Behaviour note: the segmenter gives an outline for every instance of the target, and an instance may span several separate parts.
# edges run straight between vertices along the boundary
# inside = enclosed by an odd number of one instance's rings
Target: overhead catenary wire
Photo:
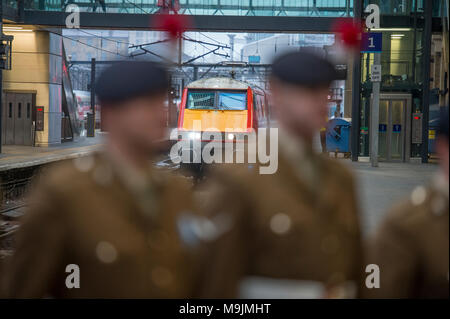
[[[43,31],[49,32],[50,33],[55,34],[62,37],[76,42],[89,47],[93,48],[97,50],[102,51],[109,53],[126,58],[130,57],[128,55],[124,55],[117,52],[115,52],[101,48],[83,42],[77,39],[64,35],[59,33],[40,26],[35,26],[37,27]]]
[[[226,43],[222,42],[219,41],[208,36],[202,32],[199,32],[199,34],[205,37],[210,40],[218,43],[222,45],[226,46]]]
[[[76,29],[79,31],[97,38],[99,38],[106,41],[114,42],[122,44],[133,45],[131,46],[135,45],[129,42],[116,40],[114,39],[104,37],[100,35],[97,35],[93,33],[88,32],[82,29]]]
[[[205,42],[199,40],[195,40],[184,35],[183,40],[191,41],[199,44],[205,49],[211,51],[206,54],[212,53],[216,55],[228,57],[228,55],[221,54],[216,52],[218,50],[213,50],[209,49],[206,45],[215,46],[221,49],[230,49],[230,47],[224,43],[216,40],[200,32],[201,35],[219,44]],[[138,47],[146,53],[148,53],[167,61],[167,59],[147,49],[144,49],[143,46],[167,41],[158,41],[154,43],[142,44],[138,45],[111,39],[105,38],[101,36],[96,35],[80,29],[78,30],[80,31],[98,38],[119,43],[125,43],[129,45],[129,48],[133,48]],[[112,53],[124,57],[133,57],[138,55],[124,56],[124,55],[100,48],[87,44],[76,39],[73,39],[67,36],[62,36],[71,39],[81,44],[91,47],[95,48],[102,51]],[[123,0],[132,5],[140,10],[146,14],[151,14],[145,10],[140,6],[135,3],[128,0]]]
[[[216,52],[220,49],[230,49],[230,47],[226,45],[222,45],[218,44],[205,42],[200,40],[193,39],[185,35],[182,36],[183,40],[189,41],[191,42],[200,44],[203,48],[209,51],[210,52],[208,52],[188,61],[189,62],[191,62],[199,58],[204,58],[204,56],[209,55],[207,54],[214,53],[213,54],[225,57],[229,57],[228,54],[223,54]],[[214,46],[217,48],[215,49],[211,49],[205,46],[207,45]]]

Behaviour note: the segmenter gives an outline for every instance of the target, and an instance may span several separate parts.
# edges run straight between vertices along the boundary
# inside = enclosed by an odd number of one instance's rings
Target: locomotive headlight
[[[228,135],[228,139],[230,140],[234,139],[234,134],[230,133]]]

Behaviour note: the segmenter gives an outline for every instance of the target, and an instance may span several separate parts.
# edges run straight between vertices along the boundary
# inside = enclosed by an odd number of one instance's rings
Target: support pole
[[[89,137],[95,137],[95,107],[96,103],[95,94],[95,69],[96,63],[95,58],[91,58],[91,73],[90,94],[90,100],[92,116],[91,119],[92,123],[91,124],[91,130],[88,130],[87,135]],[[88,128],[90,127],[88,124]]]
[[[370,159],[372,167],[378,167],[378,163],[379,123],[379,113],[380,91],[380,82],[376,81],[377,82],[372,82],[373,100],[371,109],[370,114]],[[374,53],[374,65],[381,65],[381,53],[376,52],[378,53]]]
[[[351,143],[351,157],[352,161],[358,161],[359,149],[360,127],[360,94],[361,72],[361,58],[359,53],[355,58],[353,63],[352,86],[352,108]],[[354,1],[354,6],[353,10],[354,16],[354,23],[358,23],[359,19],[361,19],[362,13],[362,1]]]
[[[2,152],[2,133],[3,127],[2,127],[3,107],[3,89],[2,84],[3,79],[2,77],[3,69],[0,68],[0,155]],[[3,41],[3,0],[0,0],[0,41],[4,42]]]
[[[431,51],[432,15],[432,11],[433,1],[424,1],[424,16],[423,45],[423,64],[422,101],[423,108],[422,111],[423,116],[422,119],[422,138],[421,153],[422,163],[428,163],[428,150],[429,118],[430,87],[430,73]]]
[[[198,79],[198,66],[194,66],[193,69],[194,69],[193,72],[193,79],[194,81]]]

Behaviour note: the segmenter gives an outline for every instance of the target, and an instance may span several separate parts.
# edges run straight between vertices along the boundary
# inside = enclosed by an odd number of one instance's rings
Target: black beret
[[[442,136],[448,139],[449,137],[449,109],[448,107],[444,107],[441,109],[439,122],[438,135],[441,136]]]
[[[122,61],[114,63],[102,72],[97,81],[95,90],[100,102],[109,102],[113,103],[144,95],[161,92],[168,89],[169,83],[169,79],[167,71],[163,66],[154,62],[142,61]]]
[[[272,66],[272,76],[281,81],[287,83],[302,86],[315,88],[318,87],[326,87],[330,85],[332,81],[337,79],[338,75],[333,65],[327,60],[314,53],[307,51],[302,51],[298,52],[292,52],[284,54],[275,59]]]

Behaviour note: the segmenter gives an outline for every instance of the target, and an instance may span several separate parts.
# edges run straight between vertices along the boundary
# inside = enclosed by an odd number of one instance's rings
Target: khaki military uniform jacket
[[[380,277],[379,288],[365,289],[365,296],[379,298],[449,298],[449,216],[448,181],[444,181],[439,178],[426,188],[421,186],[413,191],[409,200],[394,207],[382,224],[370,244],[368,263],[378,264]]]
[[[83,298],[183,298],[193,296],[195,247],[187,245],[179,235],[177,224],[178,217],[184,213],[191,214],[194,210],[189,189],[184,181],[161,172],[151,171],[149,175],[149,191],[145,193],[145,178],[134,188],[128,185],[133,179],[122,178],[127,170],[111,160],[104,153],[78,159],[51,169],[46,177],[34,187],[30,208],[24,219],[17,240],[17,249],[5,274],[7,297],[20,298],[40,297]],[[73,264],[79,268],[80,288],[68,288],[67,283],[73,287],[75,279],[67,276],[75,273]]]
[[[301,172],[295,168],[294,157],[288,155],[288,149],[280,149],[278,169],[275,174],[259,175],[257,167],[219,166],[214,171],[210,188],[213,200],[205,205],[217,235],[211,241],[205,273],[203,294],[207,297],[289,298],[353,297],[360,281],[361,263],[360,232],[354,186],[352,176],[346,168],[334,160],[312,153],[308,161],[300,159],[297,164],[306,168]]]

